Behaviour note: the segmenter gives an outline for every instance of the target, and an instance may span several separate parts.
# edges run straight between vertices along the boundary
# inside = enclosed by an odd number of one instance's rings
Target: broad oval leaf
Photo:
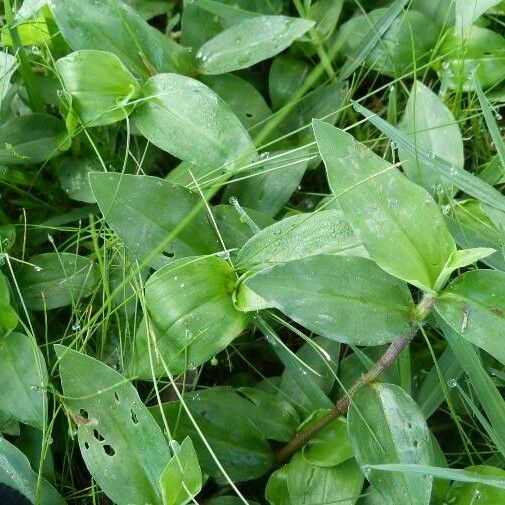
[[[152,176],[111,173],[92,173],[89,177],[93,193],[105,219],[109,225],[118,235],[132,255],[140,261],[155,255],[150,263],[159,266],[167,262],[169,258],[200,254],[214,253],[218,248],[218,242],[203,210],[197,212],[180,232],[176,233],[177,228],[200,203],[200,198],[183,187]],[[162,251],[169,257],[161,256]],[[158,250],[159,254],[154,254]]]
[[[196,453],[192,442],[190,438],[186,437],[183,441],[180,446],[176,448],[173,455],[164,469],[160,477],[160,484],[163,500],[163,505],[181,505],[187,503],[200,492],[202,485],[202,474]]]
[[[114,52],[131,71],[137,75],[146,78],[156,72],[189,72],[193,66],[193,58],[189,50],[149,25],[137,12],[123,2],[115,0],[102,0],[98,3],[94,0],[48,0],[58,26],[66,41],[73,50],[92,49]]]
[[[438,299],[435,305],[436,310],[448,325],[462,337],[489,353],[505,365],[505,348],[503,344],[503,337],[505,330],[505,272],[489,270],[473,270],[465,273],[456,278],[444,291]]]
[[[203,83],[189,77],[166,73],[151,77],[143,87],[144,100],[133,113],[132,117],[135,124],[142,134],[155,145],[181,159],[198,166],[205,166],[209,170],[224,168],[233,168],[233,164],[240,156],[251,155],[254,151],[254,146],[250,137],[243,125],[221,98]]]
[[[177,374],[200,365],[221,351],[246,328],[249,320],[248,315],[236,310],[233,304],[232,295],[236,280],[235,274],[227,262],[212,256],[207,257],[193,257],[175,260],[156,272],[146,284],[145,292],[147,309],[153,324],[147,331],[144,323],[135,340],[135,348],[131,358],[130,369],[131,373],[146,379],[152,379],[153,375],[166,374],[164,362],[172,374]],[[149,356],[149,348],[154,354],[152,360],[152,371]]]
[[[257,16],[245,20],[225,30],[208,41],[199,49],[196,56],[200,72],[204,74],[221,74],[249,67],[254,64],[274,56],[290,46],[292,42],[303,35],[316,23],[312,21],[284,16]]]
[[[349,409],[348,420],[349,435],[356,459],[370,482],[388,504],[429,505],[432,486],[432,477],[414,474],[378,471],[368,468],[368,465],[383,464],[409,464],[430,465],[432,450],[430,435],[426,422],[416,404],[400,387],[389,384],[376,383],[364,386],[354,395]]]
[[[265,474],[272,467],[272,452],[265,438],[264,426],[272,412],[256,408],[253,404],[236,394],[231,388],[219,387],[199,390],[184,394],[184,401],[202,433],[227,473],[235,482],[255,479]],[[178,439],[188,436],[192,439],[203,471],[222,484],[227,482],[202,440],[193,423],[179,401],[175,401],[162,404],[163,410],[169,425],[176,430],[171,434]],[[150,410],[161,424],[160,407],[154,407]],[[258,420],[265,422],[257,425]]]
[[[456,0],[455,5],[455,33],[464,40],[466,38],[473,28],[473,23],[490,8],[500,3],[500,0]]]
[[[225,75],[205,76],[201,76],[200,80],[210,88],[224,100],[233,112],[247,129],[252,129],[260,124],[269,117],[272,113],[264,98],[254,85],[243,79],[233,74],[223,74]]]
[[[501,489],[488,485],[476,482],[475,483],[463,482],[454,482],[448,496],[448,500],[451,505],[473,505],[477,503],[480,505],[495,505],[505,502],[505,489]],[[464,470],[480,475],[505,479],[505,471],[500,468],[487,465],[478,465],[469,467]]]
[[[30,310],[48,310],[78,303],[80,299],[89,296],[97,286],[99,278],[96,264],[86,257],[70,253],[45,253],[31,258],[30,263],[35,266],[24,265],[18,274],[17,279],[24,302]]]
[[[11,165],[23,165],[44,162],[54,157],[67,147],[67,132],[64,122],[49,114],[34,113],[12,118],[0,126],[0,163]]]
[[[332,467],[340,464],[353,457],[353,453],[348,436],[347,423],[345,418],[338,418],[330,424],[315,436],[303,447],[302,452],[304,458],[310,463],[317,466],[326,467]],[[300,428],[300,430],[310,427],[311,424],[325,416],[329,410],[317,410]]]
[[[27,458],[20,450],[5,439],[0,436],[0,484],[13,488],[24,496],[30,502],[35,503],[37,497],[37,503],[40,505],[66,505],[65,501],[53,487],[50,483],[33,471]],[[17,500],[11,503],[20,503],[20,497],[12,497]]]
[[[237,254],[236,268],[244,270],[259,270],[277,264],[323,254],[366,255],[366,252],[359,240],[357,240],[351,228],[344,219],[342,213],[336,210],[324,210],[311,213],[299,214],[288,217],[262,230],[249,239]]]
[[[71,100],[71,107],[77,114],[82,122],[89,126],[104,126],[125,119],[134,107],[127,102],[139,95],[140,87],[138,82],[114,53],[94,50],[80,50],[58,60],[55,65],[66,92],[70,94]]]
[[[432,289],[448,258],[456,249],[454,242],[446,226],[441,213],[431,196],[422,188],[409,181],[394,167],[348,134],[321,121],[313,121],[318,146],[325,165],[330,186],[347,218],[357,235],[362,240],[370,255],[384,270],[422,289]]]
[[[340,342],[358,345],[378,345],[399,339],[411,331],[413,303],[407,285],[384,272],[372,261],[364,258],[339,256],[315,256],[268,268],[248,278],[245,282],[248,287],[276,308],[315,333]]]
[[[457,122],[452,113],[444,104],[440,97],[434,93],[420,81],[416,81],[411,90],[401,125],[402,129],[412,138],[417,146],[439,157],[452,165],[462,169],[464,165],[463,139]],[[444,181],[440,175],[434,170],[432,165],[425,164],[421,159],[409,155],[401,150],[399,152],[400,158],[404,163],[402,167],[411,180],[424,187],[433,195],[438,185],[442,185],[444,194],[451,194],[458,188],[448,188],[444,186]]]
[[[4,416],[43,430],[47,413],[47,401],[46,392],[48,377],[45,361],[41,351],[28,336],[14,331],[1,338],[0,339],[0,389],[2,393],[2,401],[0,405],[0,413]]]
[[[128,505],[134,503],[151,503],[155,505],[161,505],[162,501],[159,479],[170,456],[168,444],[161,430],[141,400],[134,386],[119,373],[97,360],[61,345],[55,345],[64,395],[63,401],[77,427],[80,450],[89,472],[109,498],[119,505]]]
[[[305,461],[301,453],[297,453],[290,462],[287,479],[287,486],[292,505],[311,505],[315,503],[325,504],[330,503],[337,503],[341,505],[354,505],[359,497],[363,484],[363,475],[354,459],[344,462],[339,465],[325,468],[313,465]]]

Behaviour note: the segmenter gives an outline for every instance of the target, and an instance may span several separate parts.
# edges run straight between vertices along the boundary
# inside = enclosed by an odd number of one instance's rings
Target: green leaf
[[[401,474],[377,471],[368,466],[384,463],[418,464],[429,465],[432,452],[430,435],[426,422],[414,401],[398,386],[377,383],[363,386],[354,396],[350,406],[348,417],[349,435],[356,459],[370,482],[380,494],[386,503],[417,505],[429,505],[433,479],[429,476],[421,476],[405,472]]]
[[[492,7],[500,3],[501,0],[456,0],[455,5],[455,32],[459,37],[464,38],[471,32],[473,23],[483,14]]]
[[[438,299],[435,306],[437,312],[452,329],[465,339],[488,352],[502,363],[505,363],[505,348],[503,344],[503,334],[505,330],[505,273],[491,270],[474,270],[461,275],[452,282],[444,291]]]
[[[193,66],[193,59],[189,50],[180,46],[176,42],[148,24],[144,19],[130,7],[117,0],[104,0],[97,3],[93,0],[49,0],[57,24],[64,38],[73,50],[92,49],[111,52],[117,55],[127,68],[138,76],[146,78],[154,72],[188,72]],[[81,15],[86,11],[86,16]]]
[[[194,423],[189,417],[179,401],[164,403],[162,407],[170,427],[174,428],[173,436],[179,439],[189,436],[193,441],[203,472],[208,474],[220,483],[227,483],[197,431],[194,424],[195,422],[222,465],[233,481],[238,482],[258,478],[267,472],[272,466],[272,453],[258,420],[268,422],[267,418],[273,411],[266,412],[258,409],[249,401],[241,397],[230,388],[224,387],[215,387],[184,394],[184,401],[194,419]],[[151,409],[154,416],[161,422],[161,417],[158,406]]]
[[[57,155],[67,147],[66,130],[64,122],[48,114],[42,114],[35,113],[12,118],[0,126],[0,162],[9,165],[24,165],[44,162]]]
[[[60,253],[45,253],[31,258],[30,263],[35,266],[24,265],[16,276],[24,302],[30,310],[48,310],[78,303],[80,299],[89,296],[97,286],[99,278],[96,264],[86,257],[70,253],[64,252]]]
[[[88,126],[103,126],[125,119],[133,108],[128,102],[137,97],[140,91],[139,83],[115,54],[109,52],[93,50],[80,50],[58,60],[55,65],[65,91],[70,94],[72,108],[77,114],[82,122]]]
[[[198,166],[204,166],[209,170],[222,168],[227,169],[233,168],[233,163],[241,156],[245,154],[251,155],[255,150],[249,135],[239,120],[221,98],[203,83],[191,78],[174,74],[160,74],[148,79],[143,88],[144,102],[136,109],[132,116],[133,121],[142,134],[155,145],[181,159]]]
[[[505,59],[503,55],[505,48],[505,38],[499,33],[473,24],[462,44],[462,36],[455,31],[449,31],[444,38],[444,42],[439,50],[440,63],[437,69],[439,73],[440,78],[447,88],[459,91],[473,91],[475,87],[474,74],[484,90],[501,82],[505,77]]]
[[[355,140],[351,135],[320,121],[314,121],[313,125],[319,149],[325,165],[330,186],[355,233],[361,238],[371,257],[386,271],[422,289],[431,289],[450,255],[455,251],[455,245],[436,204],[427,192],[407,179],[392,165]]]
[[[254,64],[274,56],[290,46],[292,42],[303,35],[316,23],[312,21],[284,16],[256,16],[236,24],[220,33],[202,45],[196,55],[200,72],[204,74],[221,74],[249,67]]]
[[[44,358],[40,350],[28,336],[16,332],[12,332],[0,339],[0,382],[0,389],[2,393],[2,401],[0,405],[0,413],[4,416],[43,430],[45,425],[45,418],[47,414],[47,403],[46,392],[48,377]]]
[[[401,125],[402,130],[411,138],[416,146],[437,156],[460,169],[464,166],[463,140],[458,124],[450,110],[446,107],[441,99],[420,81],[416,81],[411,90]],[[424,187],[432,194],[436,193],[437,185],[443,182],[438,172],[434,170],[432,165],[424,164],[418,157],[414,157],[400,150],[399,152],[400,158],[404,163],[402,167],[411,180]],[[453,192],[453,188],[443,188],[448,195]]]
[[[61,187],[70,198],[81,202],[92,203],[97,203],[91,188],[88,175],[92,172],[96,172],[101,170],[101,166],[99,160],[94,156],[90,155],[82,158],[77,158],[69,156],[60,157],[56,163],[56,173]]]
[[[451,505],[472,505],[477,502],[481,505],[495,505],[505,501],[505,489],[501,489],[480,483],[470,483],[454,482],[447,499],[450,500]],[[485,465],[477,465],[475,466],[467,467],[465,471],[485,476],[498,477],[505,480],[505,470],[496,467]]]
[[[291,505],[287,483],[289,469],[289,464],[283,466],[271,474],[266,485],[265,492],[265,497],[270,505]]]
[[[223,201],[227,202],[234,198],[243,206],[252,208],[273,217],[281,211],[297,188],[306,170],[310,156],[301,156],[298,152],[294,157],[290,151],[268,153],[262,158],[265,162],[260,165],[260,161],[254,163],[254,169],[246,172],[240,172],[235,179],[228,184],[223,195]]]
[[[305,445],[302,450],[303,457],[311,464],[322,467],[332,467],[340,464],[353,457],[353,452],[349,440],[347,432],[347,423],[345,418],[338,418],[320,432]],[[303,423],[300,430],[310,427],[311,424],[325,416],[330,411],[326,410],[318,410],[310,416],[308,420]]]
[[[165,257],[160,254],[155,255],[151,262],[158,266],[168,262],[169,258],[212,253],[218,249],[218,242],[203,210],[198,211],[194,216],[190,214],[200,202],[200,198],[183,187],[155,177],[114,173],[92,173],[89,177],[92,190],[101,211],[110,227],[115,231],[132,255],[140,261],[150,258],[156,252],[165,253]],[[178,232],[181,221],[187,225]]]
[[[319,337],[309,340],[294,354],[277,340],[272,340],[271,336],[267,336],[268,341],[285,367],[281,377],[278,396],[289,400],[301,415],[305,418],[316,409],[325,408],[331,408],[332,403],[328,396],[335,381],[340,349],[340,344],[325,338]]]
[[[300,422],[300,419],[297,412],[287,398],[266,392],[258,388],[248,387],[242,387],[237,391],[250,401],[255,407],[249,405],[247,409],[244,407],[243,411],[249,411],[248,417],[262,432],[267,439],[288,442],[292,439]]]
[[[293,215],[265,228],[249,239],[237,254],[236,268],[240,270],[260,270],[269,266],[318,255],[328,254],[358,255],[363,256],[367,254],[340,212],[336,210],[325,210],[309,213]]]
[[[247,81],[233,74],[224,74],[226,75],[203,76],[199,79],[225,101],[231,110],[240,120],[247,129],[251,129],[260,124],[272,114],[270,109],[260,92],[251,84]]]
[[[458,250],[452,253],[442,271],[435,285],[435,289],[438,290],[444,287],[450,276],[453,272],[459,269],[470,265],[491,255],[496,252],[495,249],[479,247],[470,249]]]
[[[37,503],[40,505],[65,505],[65,501],[53,487],[43,478],[39,479],[38,473],[33,471],[26,456],[18,449],[4,438],[0,437],[0,484],[6,485],[15,489],[32,502],[35,503],[37,497]]]
[[[190,438],[186,437],[183,441],[180,446],[175,449],[172,457],[168,462],[161,475],[160,480],[160,484],[163,500],[163,505],[183,505],[189,501],[200,492],[202,485],[202,474],[196,453],[192,442]]]
[[[7,332],[13,329],[17,326],[18,322],[18,317],[16,311],[11,307],[10,300],[10,290],[8,282],[5,276],[0,272],[0,337],[3,332]]]
[[[279,109],[287,104],[291,98],[299,89],[303,84],[311,68],[304,60],[298,59],[286,54],[281,54],[274,59],[270,68],[268,86],[269,84],[269,93],[273,108],[275,110]]]
[[[429,54],[436,44],[438,29],[431,19],[419,12],[412,9],[395,12],[396,16],[387,26],[386,30],[380,30],[380,26],[389,11],[385,7],[352,18],[341,27],[340,35],[345,41],[344,53],[348,56],[353,57],[363,40],[376,41],[371,47],[365,46],[368,50],[364,61],[366,65],[383,74],[391,76],[401,76],[412,71],[414,66],[418,68],[428,61]],[[377,42],[377,34],[384,33]],[[351,75],[346,69],[345,76]],[[417,35],[412,39],[412,33]],[[407,2],[400,2],[401,6]]]
[[[314,256],[265,269],[244,281],[248,287],[275,307],[303,326],[324,337],[341,342],[359,345],[378,345],[397,340],[411,331],[413,303],[407,285],[387,274],[368,259],[357,257],[333,256]]]
[[[132,375],[136,375],[145,379],[152,379],[154,375],[166,375],[164,361],[172,374],[179,374],[188,368],[192,369],[208,360],[221,351],[245,329],[249,320],[248,315],[236,310],[233,304],[232,295],[236,280],[234,272],[227,262],[215,257],[191,257],[173,261],[155,273],[146,284],[145,293],[147,310],[153,323],[152,331],[146,331],[144,323],[135,338],[135,347],[129,369]],[[149,353],[150,348],[152,354],[152,371]]]
[[[65,406],[76,425],[80,450],[88,471],[108,497],[119,505],[150,502],[154,505],[161,505],[162,501],[159,478],[170,456],[168,445],[160,429],[140,399],[136,389],[119,373],[97,360],[61,345],[55,345],[64,395]]]
[[[15,57],[9,54],[4,52],[0,52],[0,106],[9,88],[10,84],[10,80],[17,67],[17,61]]]
[[[328,503],[336,503],[344,505],[354,505],[361,491],[363,483],[363,476],[354,460],[348,461],[336,466],[324,468],[319,466],[312,465],[305,460],[301,453],[296,453],[288,465],[287,476],[287,486],[291,505],[309,505],[317,503],[323,504]]]

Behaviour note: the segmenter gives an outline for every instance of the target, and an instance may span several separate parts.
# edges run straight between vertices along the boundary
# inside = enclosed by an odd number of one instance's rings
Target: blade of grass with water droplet
[[[397,145],[401,149],[409,155],[417,158],[421,162],[432,167],[436,171],[446,180],[448,184],[453,184],[466,193],[500,210],[505,211],[505,196],[491,186],[472,174],[463,169],[458,168],[434,155],[416,147],[415,143],[405,134],[366,108],[354,102],[354,109],[365,117]]]

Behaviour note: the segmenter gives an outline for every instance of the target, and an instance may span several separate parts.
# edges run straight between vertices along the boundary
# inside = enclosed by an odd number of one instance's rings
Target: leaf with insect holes
[[[128,505],[134,503],[150,503],[154,505],[162,505],[162,497],[159,479],[170,456],[168,444],[162,432],[141,400],[134,386],[119,373],[97,360],[61,345],[55,345],[64,395],[63,401],[71,417],[77,426],[77,432],[81,453],[88,470],[107,496],[118,505]]]
[[[456,278],[442,293],[437,300],[435,307],[438,313],[450,327],[462,337],[489,353],[505,365],[505,346],[502,341],[505,330],[505,273],[491,270],[474,270],[465,273]]]
[[[362,386],[353,397],[348,413],[348,430],[355,457],[370,482],[388,504],[429,505],[432,486],[432,478],[427,476],[404,473],[385,472],[368,468],[368,465],[397,463],[427,465],[431,463],[432,449],[430,435],[426,422],[414,401],[400,387],[389,384],[376,383]]]
[[[409,181],[397,169],[347,133],[321,121],[314,121],[313,125],[319,150],[326,167],[329,184],[347,219],[357,235],[363,242],[373,260],[387,272],[422,289],[432,289],[439,275],[451,254],[456,250],[455,244],[446,226],[438,206],[426,190]]]

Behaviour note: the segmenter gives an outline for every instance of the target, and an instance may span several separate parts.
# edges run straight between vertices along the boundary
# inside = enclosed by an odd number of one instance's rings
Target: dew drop
[[[454,378],[452,378],[448,380],[447,383],[450,388],[456,388],[458,385],[458,383],[456,379]]]

